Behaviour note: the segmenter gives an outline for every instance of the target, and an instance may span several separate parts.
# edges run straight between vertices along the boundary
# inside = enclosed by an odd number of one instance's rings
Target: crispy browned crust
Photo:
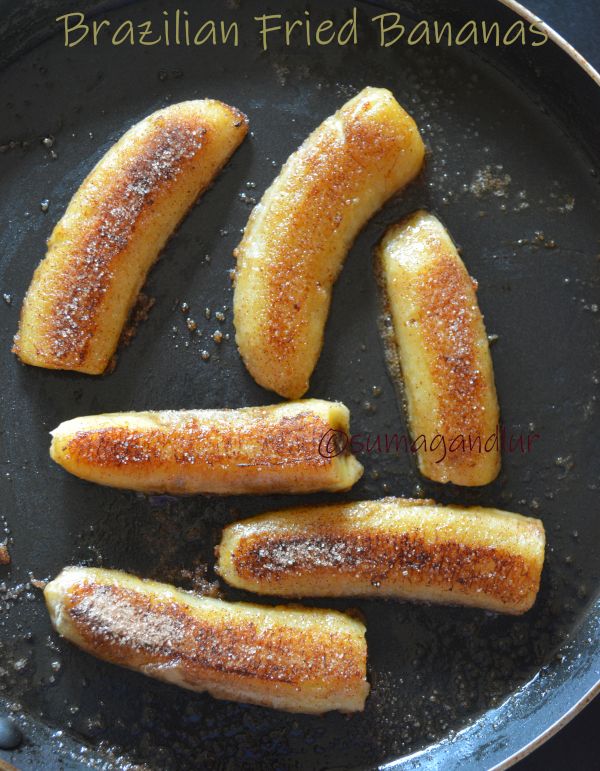
[[[342,635],[334,635],[324,630],[312,629],[308,635],[300,635],[297,630],[285,627],[261,628],[255,623],[238,623],[234,626],[227,626],[194,616],[182,605],[158,601],[137,592],[117,587],[87,583],[73,591],[64,609],[88,649],[93,649],[95,655],[116,664],[139,667],[167,665],[176,658],[185,671],[185,678],[191,683],[202,678],[207,671],[266,681],[300,685],[308,680],[333,678],[341,680],[353,680],[364,676],[363,662],[357,659],[354,644]],[[339,655],[334,659],[322,655],[334,643]],[[257,647],[264,648],[270,655],[258,657],[251,652]],[[165,635],[165,631],[176,631],[177,643]]]
[[[72,246],[75,257],[61,275],[59,284],[55,285],[55,298],[52,316],[48,320],[47,340],[51,358],[58,362],[83,363],[96,328],[98,309],[111,284],[118,260],[145,210],[151,208],[160,197],[168,194],[173,178],[185,171],[205,141],[210,141],[209,127],[178,119],[149,136],[119,176],[115,176],[111,186],[103,190],[95,218],[90,229],[78,233]]]
[[[109,427],[98,430],[78,431],[63,449],[80,463],[98,468],[118,468],[133,464],[138,468],[163,466],[168,463],[186,466],[195,465],[220,466],[231,463],[233,450],[237,464],[266,468],[278,467],[287,464],[299,464],[307,468],[320,468],[330,465],[331,459],[318,454],[318,441],[331,427],[319,416],[307,410],[273,423],[266,413],[263,421],[258,414],[244,426],[226,419],[217,424],[193,416],[186,418],[170,432],[163,429],[133,431],[123,427]],[[258,450],[250,456],[245,455],[246,442]],[[269,435],[272,429],[276,436]]]
[[[475,331],[475,324],[481,320],[480,310],[473,302],[467,278],[461,266],[438,245],[435,245],[437,260],[433,268],[420,279],[416,288],[423,309],[417,316],[423,332],[424,341],[433,362],[431,376],[438,395],[439,412],[442,420],[442,430],[445,436],[453,437],[460,435],[485,437],[488,425],[485,413],[480,409],[489,385],[484,382],[478,364]],[[472,457],[467,453],[457,453],[450,458],[457,465],[472,465]]]
[[[369,164],[376,163],[391,166],[401,140],[394,132],[377,122],[362,118],[358,113],[343,114],[344,143],[339,141],[339,137],[333,130],[316,133],[312,142],[303,147],[302,170],[304,187],[301,206],[291,208],[284,231],[279,227],[266,228],[263,237],[265,253],[268,257],[270,270],[266,271],[267,283],[265,314],[265,334],[274,359],[283,363],[299,355],[305,346],[304,332],[311,320],[305,312],[308,295],[313,293],[315,286],[332,284],[336,280],[341,265],[332,266],[324,275],[322,259],[329,249],[328,241],[342,223],[344,202],[355,197],[370,173]],[[243,242],[237,253],[244,248]]]
[[[307,391],[309,378],[320,353],[332,289],[346,254],[358,232],[365,222],[389,197],[416,175],[422,163],[424,148],[414,121],[397,103],[390,92],[383,89],[367,88],[317,128],[290,158],[251,216],[242,240],[236,251],[237,267],[234,303],[236,339],[245,364],[257,382],[287,398],[299,398]]]
[[[346,503],[288,510],[246,520],[226,528],[219,549],[219,571],[224,579],[243,589],[282,596],[299,596],[310,593],[316,596],[392,596],[480,606],[511,613],[521,613],[533,605],[539,587],[544,548],[543,527],[540,521],[494,510],[472,510],[399,499],[384,499],[360,504]],[[419,506],[418,517],[406,518],[405,510]],[[459,519],[466,514],[471,518],[468,531]]]
[[[68,568],[45,588],[45,594],[52,621],[59,632],[88,652],[108,662],[130,668],[193,690],[206,690],[217,696],[296,711],[317,712],[332,709],[362,709],[368,690],[366,679],[366,648],[363,624],[338,612],[303,608],[268,608],[244,603],[236,604],[191,595],[166,585],[140,580],[119,572],[81,568]]]
[[[350,533],[324,527],[316,534],[304,536],[288,534],[281,536],[270,533],[244,538],[233,558],[234,565],[240,577],[245,580],[264,580],[275,585],[283,578],[292,578],[310,570],[315,577],[341,575],[377,583],[402,579],[405,584],[434,584],[440,589],[449,591],[458,583],[463,592],[481,592],[495,597],[502,603],[519,605],[523,597],[537,592],[540,574],[520,556],[488,546],[467,546],[451,541],[436,543],[428,542],[414,533],[391,534]]]
[[[348,489],[362,473],[362,467],[347,451],[332,458],[320,452],[321,438],[334,429],[348,430],[348,412],[342,405],[313,400],[270,407],[235,410],[184,411],[177,413],[137,413],[100,416],[101,420],[81,418],[62,424],[53,433],[51,456],[72,473],[91,481],[148,492],[193,493],[266,493]]]
[[[13,351],[27,362],[51,368],[73,369],[96,374],[106,367],[117,345],[119,330],[111,331],[110,340],[104,340],[99,329],[105,303],[109,295],[119,292],[126,310],[131,308],[139,290],[124,276],[135,257],[131,251],[132,240],[143,238],[148,222],[159,214],[182,179],[189,178],[190,191],[177,192],[186,207],[178,212],[179,220],[225,162],[247,132],[247,119],[239,110],[220,103],[220,108],[228,114],[232,130],[240,136],[233,141],[223,140],[213,115],[202,116],[201,110],[181,109],[176,105],[147,118],[149,129],[137,138],[135,147],[130,149],[119,168],[96,183],[95,179],[114,148],[99,163],[82,185],[72,204],[86,209],[89,213],[83,224],[79,219],[74,226],[70,210],[57,225],[50,239],[48,255],[61,253],[60,266],[49,266],[44,260],[38,268],[23,307],[20,330],[15,339]],[[23,350],[22,337],[32,335],[34,352]],[[170,233],[166,233],[157,238],[155,259]],[[197,169],[207,155],[208,171],[199,175]],[[36,305],[43,297],[45,301],[42,318]],[[220,142],[225,149],[219,158],[215,149]],[[67,258],[62,257],[63,249],[69,249]],[[116,286],[114,282],[124,282],[124,286]]]

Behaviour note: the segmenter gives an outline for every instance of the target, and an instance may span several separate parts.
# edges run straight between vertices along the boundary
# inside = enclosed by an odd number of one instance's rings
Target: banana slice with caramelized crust
[[[92,374],[101,374],[111,361],[124,326],[149,270],[171,234],[197,198],[209,185],[247,133],[247,119],[241,112],[219,101],[206,99],[179,103],[157,111],[132,127],[102,158],[82,183],[49,239],[47,255],[37,268],[23,304],[19,328],[12,349],[24,363],[47,368],[71,370]]]
[[[139,579],[119,571],[71,567],[66,569],[45,587],[44,593],[52,624],[58,633],[87,652],[101,659],[193,691],[206,691],[216,698],[235,700],[293,712],[320,713],[332,710],[348,712],[362,711],[369,687],[366,677],[366,654],[365,627],[361,622],[341,612],[299,607],[267,607],[246,603],[230,603],[217,599],[195,595],[165,584]]]
[[[234,409],[118,413],[75,418],[62,423],[52,433],[50,456],[72,474],[95,483],[148,493],[195,494],[260,494],[313,492],[321,490],[337,491],[349,489],[362,475],[363,467],[347,449],[331,452],[331,445],[338,434],[349,435],[349,411],[342,403],[319,400],[304,400],[271,406]]]
[[[392,359],[397,351],[401,372],[410,429],[421,473],[434,481],[469,486],[485,485],[494,480],[500,471],[499,412],[488,340],[476,296],[476,283],[469,275],[448,233],[436,217],[423,210],[387,230],[378,251],[380,278],[389,306],[393,326]]]
[[[366,88],[318,127],[288,160],[251,215],[242,240],[235,252],[237,259],[234,300],[234,317],[237,344],[245,364],[257,383],[289,399],[300,398],[307,390],[310,376],[320,355],[333,286],[349,248],[363,225],[387,199],[405,185],[419,172],[424,156],[424,147],[415,123],[386,89]]]
[[[472,606],[509,614],[520,614],[531,608],[537,595],[544,558],[545,534],[540,520],[494,509],[436,505],[432,501],[385,498],[380,500],[297,508],[272,512],[226,526],[218,549],[218,575],[234,587],[258,593],[286,597],[312,596],[317,597],[362,596],[436,602]]]

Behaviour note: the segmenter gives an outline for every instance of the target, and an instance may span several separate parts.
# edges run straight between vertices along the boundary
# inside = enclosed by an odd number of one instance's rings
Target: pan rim
[[[560,718],[553,723],[543,732],[523,747],[504,760],[492,767],[489,771],[504,771],[525,758],[541,746],[560,731],[584,709],[600,692],[600,679],[570,709]]]
[[[491,771],[504,771],[529,755],[555,735],[583,710],[594,698],[600,694],[600,678],[564,715],[553,723],[529,743],[492,768]],[[600,74],[581,53],[560,34],[525,6],[516,0],[497,0],[501,3],[531,23],[535,22],[537,26],[544,30],[552,42],[568,54],[590,78],[600,88]]]
[[[600,74],[579,51],[549,25],[525,6],[516,0],[496,0],[527,20],[546,32],[550,40],[570,56],[599,87],[600,85]]]

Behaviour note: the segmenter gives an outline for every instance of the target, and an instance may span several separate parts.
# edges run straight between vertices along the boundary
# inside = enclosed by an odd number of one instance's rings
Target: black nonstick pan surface
[[[361,39],[357,47],[278,46],[261,53],[253,17],[266,13],[346,19],[351,3],[248,2],[189,4],[191,17],[236,19],[240,25],[239,47],[113,46],[106,42],[66,49],[54,17],[75,9],[71,3],[1,3],[0,154],[0,304],[2,393],[0,525],[8,538],[11,564],[0,568],[0,697],[4,713],[12,715],[26,736],[20,748],[0,755],[20,768],[250,769],[365,768],[390,763],[402,768],[483,769],[505,764],[589,697],[600,677],[598,602],[599,578],[600,203],[600,91],[593,77],[552,40],[543,46],[378,46],[368,19],[381,11],[376,4],[356,2]],[[379,307],[371,253],[386,226],[420,206],[435,211],[449,227],[479,288],[479,299],[490,335],[503,423],[509,436],[539,435],[530,452],[505,451],[499,480],[476,491],[437,485],[420,477],[409,453],[362,452],[365,474],[346,499],[404,495],[503,508],[543,518],[548,536],[547,558],[537,605],[522,618],[503,617],[474,610],[381,602],[324,602],[339,608],[358,607],[367,620],[371,690],[364,715],[293,716],[185,692],[97,661],[53,634],[37,584],[72,563],[115,567],[194,589],[215,581],[212,552],[224,523],[283,505],[340,497],[190,498],[147,497],[90,485],[68,475],[48,459],[49,430],[65,419],[84,414],[137,409],[231,407],[275,402],[248,376],[235,347],[232,321],[231,256],[250,211],[287,156],[319,122],[365,85],[387,86],[417,120],[430,152],[420,178],[376,215],[355,242],[335,290],[323,353],[311,382],[310,396],[342,400],[352,411],[352,432],[366,437],[408,431],[388,374],[378,324]],[[206,96],[221,98],[248,113],[252,132],[213,187],[187,217],[150,275],[145,291],[157,301],[130,346],[120,351],[115,372],[98,378],[25,367],[9,352],[23,297],[53,226],[86,173],[128,126],[166,103]],[[405,20],[495,20],[507,29],[519,16],[499,2],[441,2],[388,2]],[[147,0],[131,4],[81,3],[77,10],[96,12],[111,20],[159,18],[177,3]],[[237,599],[251,596],[221,586],[224,596]]]

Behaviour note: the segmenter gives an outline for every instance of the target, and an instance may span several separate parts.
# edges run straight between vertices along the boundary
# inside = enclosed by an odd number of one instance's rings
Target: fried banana
[[[218,549],[218,575],[232,586],[257,593],[287,597],[334,597],[351,596],[390,598],[471,606],[509,614],[520,614],[531,608],[537,595],[544,558],[545,534],[540,520],[494,509],[436,505],[433,501],[385,498],[380,500],[296,508],[268,513],[226,526]]]
[[[165,584],[140,579],[119,571],[69,567],[47,585],[44,594],[52,624],[58,633],[87,652],[101,659],[194,691],[206,691],[216,698],[245,702],[292,712],[321,713],[332,710],[350,712],[363,710],[369,687],[366,677],[366,654],[365,627],[361,622],[341,612],[301,607],[267,607],[246,603],[230,603],[217,599],[195,595]]]
[[[149,271],[169,237],[201,192],[206,189],[247,133],[247,119],[240,111],[218,101],[209,99],[178,103],[154,113],[132,127],[102,158],[82,183],[50,237],[46,256],[37,268],[22,307],[19,329],[12,349],[23,362],[36,366],[98,374],[103,372],[112,359],[124,326]]]
[[[314,492],[321,490],[337,491],[349,489],[362,475],[363,467],[346,448],[338,453],[323,452],[323,446],[339,435],[347,436],[349,429],[349,411],[342,403],[319,400],[304,400],[271,406],[234,409],[118,413],[75,418],[62,423],[52,433],[50,456],[72,474],[95,483],[148,493],[193,494],[257,494]]]
[[[476,283],[469,275],[447,231],[434,215],[420,211],[387,231],[378,250],[379,278],[389,306],[393,328],[392,346],[399,360],[411,434],[421,474],[435,481],[467,486],[485,485],[494,480],[500,469],[499,412],[488,340],[476,296]]]
[[[387,89],[366,88],[318,127],[286,162],[277,177],[252,212],[241,242],[235,252],[237,263],[234,298],[234,319],[237,345],[248,370],[260,385],[289,399],[300,398],[308,390],[309,379],[320,354],[333,285],[355,237],[366,222],[383,203],[417,174],[423,162],[424,147],[413,119],[404,111]]]

